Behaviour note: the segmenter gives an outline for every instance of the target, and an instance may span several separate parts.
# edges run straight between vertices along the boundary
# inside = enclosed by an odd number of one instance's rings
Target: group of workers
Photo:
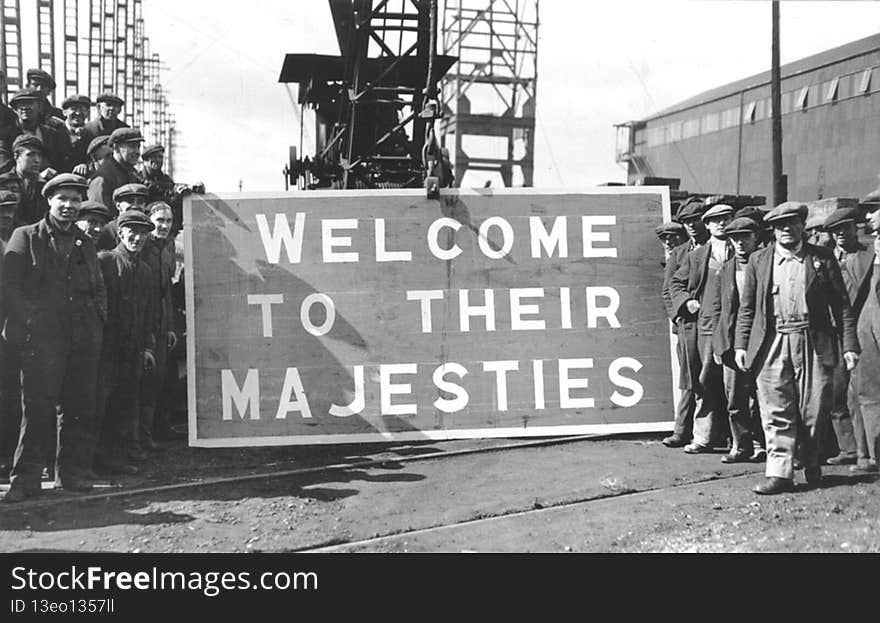
[[[156,144],[141,150],[142,134],[118,118],[125,102],[110,92],[97,98],[97,116],[89,122],[92,101],[85,95],[68,96],[57,110],[47,99],[56,85],[51,75],[35,68],[27,72],[28,84],[0,107],[0,377],[0,481],[9,480],[6,502],[17,502],[40,494],[44,468],[54,472],[55,487],[73,491],[89,490],[97,479],[113,474],[135,474],[148,452],[161,450],[153,434],[172,434],[162,402],[169,376],[168,354],[177,345],[172,290],[176,269],[175,238],[182,225],[182,197],[194,188],[175,183],[163,172],[164,146]]]
[[[731,205],[690,197],[680,204],[675,220],[656,228],[666,255],[662,295],[677,341],[679,393],[673,432],[662,443],[690,454],[710,453],[730,442],[728,452],[721,457],[723,463],[766,462],[765,480],[754,487],[756,494],[769,495],[795,491],[794,473],[802,468],[807,489],[821,485],[821,465],[848,465],[853,474],[877,474],[880,451],[880,228],[880,209],[869,213],[857,207],[840,207],[824,216],[809,219],[807,204],[787,201],[768,211],[750,206],[736,210]]]

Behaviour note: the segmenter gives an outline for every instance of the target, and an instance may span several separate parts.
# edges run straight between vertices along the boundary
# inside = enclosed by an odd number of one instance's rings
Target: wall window
[[[854,95],[853,88],[853,79],[858,77],[853,74],[848,74],[840,77],[837,90],[837,97],[839,101],[850,97]]]
[[[756,117],[756,111],[758,102],[754,101],[747,104],[743,117],[743,123],[752,123],[757,120]]]
[[[647,143],[648,147],[652,147],[661,145],[665,143],[665,136],[666,126],[657,126],[659,127],[648,128],[646,132]]]
[[[837,101],[838,95],[838,89],[839,79],[840,78],[836,77],[830,81],[823,83],[823,89],[825,96],[825,102],[832,102]]]
[[[759,121],[767,117],[768,104],[768,100],[766,99],[760,99],[755,102],[756,106],[755,108],[754,115],[755,121]]]
[[[860,78],[858,93],[861,94],[865,94],[869,92],[871,80],[872,72],[872,68],[867,68],[862,74]]]
[[[679,121],[676,121],[669,124],[667,128],[667,135],[666,137],[668,142],[679,141],[682,137],[682,130],[683,122]]]
[[[682,138],[687,139],[698,135],[700,128],[700,119],[692,119],[684,122],[682,132]]]
[[[795,103],[795,110],[806,110],[808,103],[809,87],[804,87],[797,92],[797,97]]]
[[[717,131],[719,128],[719,122],[720,122],[718,113],[712,113],[705,115],[702,119],[702,128],[701,133],[704,134]]]
[[[794,93],[792,92],[781,93],[781,112],[783,115],[792,112],[793,97]]]
[[[740,107],[735,107],[726,110],[721,113],[721,128],[724,129],[736,126],[739,122]]]

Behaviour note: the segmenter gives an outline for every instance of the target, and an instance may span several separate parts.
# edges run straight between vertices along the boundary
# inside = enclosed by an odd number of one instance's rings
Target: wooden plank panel
[[[417,191],[318,192],[275,196],[260,195],[200,196],[187,199],[188,337],[191,444],[204,446],[326,443],[398,439],[567,434],[577,430],[667,430],[673,406],[668,325],[659,296],[662,254],[652,231],[670,213],[666,188],[630,187],[554,193],[523,189],[487,192],[449,191],[438,201],[427,200]],[[467,327],[461,321],[463,296],[470,307]],[[420,302],[418,291],[431,291],[436,300]],[[497,374],[497,361],[517,369]],[[353,402],[355,409],[348,415],[336,410]],[[488,330],[486,312],[494,316],[494,330]],[[458,249],[457,257],[446,259],[447,249]],[[441,365],[447,366],[442,378],[434,375]]]

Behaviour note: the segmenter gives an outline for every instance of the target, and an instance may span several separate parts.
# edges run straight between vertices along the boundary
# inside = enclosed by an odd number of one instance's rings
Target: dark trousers
[[[724,388],[722,368],[711,359],[700,366],[707,369],[701,389],[697,410],[694,417],[694,425],[693,442],[705,446],[711,446],[721,442],[721,437],[727,436],[723,433],[723,420],[726,415],[726,402],[724,398]],[[700,352],[708,352],[706,341],[711,340],[711,336],[701,334],[698,338],[698,347]]]
[[[137,434],[139,407],[139,391],[143,358],[139,355],[125,359],[109,356],[105,354],[102,358],[97,389],[97,405],[95,422],[90,434],[90,461],[104,466],[126,462],[128,452],[137,446]]]
[[[752,453],[755,439],[763,444],[763,434],[761,430],[760,412],[758,408],[755,382],[752,373],[739,371],[733,363],[725,361],[723,368],[723,381],[732,439],[732,453],[741,452]]]
[[[157,343],[154,351],[155,367],[149,372],[144,372],[141,382],[140,391],[140,409],[138,433],[139,439],[145,442],[152,442],[154,424],[157,412],[165,407],[163,398],[167,375],[168,354],[167,343],[164,335],[160,334],[157,338]]]
[[[834,370],[833,379],[833,390],[832,405],[830,413],[830,421],[840,454],[852,456],[856,456],[856,443],[851,412],[849,404],[849,390],[851,374],[846,368],[845,361],[841,355]],[[822,438],[820,434],[820,454],[830,456],[836,454],[830,447],[828,452],[823,452],[821,445]]]
[[[88,441],[95,410],[95,395],[101,336],[96,317],[92,323],[71,318],[71,323],[81,323],[65,337],[33,339],[22,346],[21,355],[22,415],[19,439],[10,483],[28,488],[38,488],[47,453],[53,438],[57,435],[55,474],[62,486],[68,478],[78,478],[87,466]],[[60,405],[62,415],[57,416],[57,405]]]
[[[6,465],[11,468],[15,451],[18,443],[21,419],[20,362],[19,351],[0,336],[0,464]]]

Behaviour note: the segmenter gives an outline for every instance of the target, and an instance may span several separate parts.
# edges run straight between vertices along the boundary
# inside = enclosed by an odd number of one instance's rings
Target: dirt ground
[[[141,474],[104,487],[86,496],[46,490],[39,499],[19,504],[0,504],[0,551],[183,552],[281,552],[304,551],[377,552],[767,552],[771,551],[880,552],[880,498],[876,479],[851,477],[845,467],[826,467],[823,488],[781,495],[761,498],[749,489],[763,478],[763,464],[721,465],[720,454],[691,456],[662,446],[659,434],[634,437],[532,445],[524,440],[483,440],[391,445],[215,450],[186,448],[183,441],[149,460]],[[256,476],[232,482],[220,478]],[[283,472],[267,479],[258,474]]]

